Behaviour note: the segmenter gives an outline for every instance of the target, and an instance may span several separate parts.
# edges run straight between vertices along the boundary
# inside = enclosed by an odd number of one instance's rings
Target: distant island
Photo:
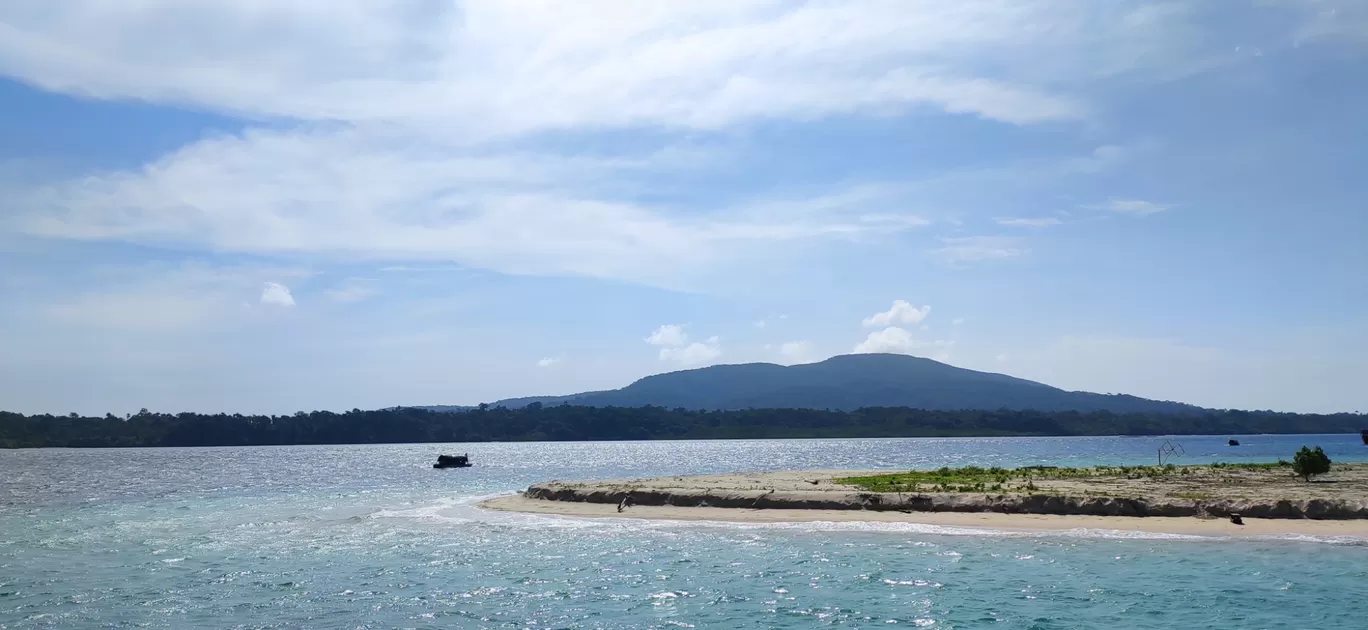
[[[280,416],[142,412],[126,416],[83,417],[0,413],[0,447],[113,447],[536,441],[781,438],[1314,433],[1356,433],[1368,423],[1362,414],[1299,414],[1264,411],[1212,410],[1182,403],[1065,390],[1009,376],[962,369],[923,358],[884,354],[837,356],[819,363],[786,367],[768,364],[724,365],[646,377],[622,389],[569,396],[514,399],[476,406],[397,407],[340,413],[317,411]]]
[[[485,406],[464,412],[438,412],[416,407],[339,413],[321,411],[275,416],[257,415],[141,412],[127,416],[25,415],[0,411],[0,448],[45,447],[124,447],[540,441],[777,438],[857,438],[894,437],[1318,433],[1356,433],[1368,420],[1363,415],[1346,413],[1325,415],[1235,411],[1204,411],[1188,414],[1007,410],[927,410],[898,407],[876,407],[847,411],[803,409],[763,409],[728,411],[703,411],[657,407],[591,407],[534,403],[518,409]]]
[[[964,369],[925,358],[893,354],[857,354],[837,356],[817,363],[788,366],[761,363],[715,366],[648,376],[620,389],[559,396],[524,397],[497,401],[490,405],[517,408],[528,404],[636,407],[651,405],[672,408],[720,410],[796,408],[850,411],[870,407],[903,407],[932,410],[989,409],[1028,409],[1042,411],[1109,411],[1117,413],[1191,413],[1204,411],[1200,407],[1179,402],[1153,400],[1127,395],[1068,391],[1041,383],[1005,375]]]

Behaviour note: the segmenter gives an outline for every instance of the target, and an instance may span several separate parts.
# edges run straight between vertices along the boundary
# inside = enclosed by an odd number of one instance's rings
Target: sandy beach
[[[1310,483],[1282,474],[1242,471],[1200,471],[1164,479],[1095,478],[1043,481],[1033,494],[996,495],[953,492],[871,493],[835,480],[890,471],[795,471],[536,484],[520,495],[492,499],[480,505],[489,509],[586,518],[621,518],[768,523],[779,522],[866,522],[907,523],[1013,531],[1048,531],[1089,529],[1214,536],[1304,535],[1322,537],[1342,536],[1368,539],[1368,519],[1342,516],[1368,511],[1368,466],[1342,466],[1321,482]],[[1262,513],[1283,515],[1275,519],[1244,516],[1242,526],[1225,517],[1228,512]],[[619,513],[617,506],[622,497],[631,495],[635,504]],[[1138,504],[1144,513],[1174,515],[1122,516]],[[1286,517],[1304,513],[1340,515],[1328,518]],[[1196,486],[1212,496],[1192,500]]]

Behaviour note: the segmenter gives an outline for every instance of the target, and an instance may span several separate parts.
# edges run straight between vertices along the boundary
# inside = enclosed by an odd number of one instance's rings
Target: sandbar
[[[755,523],[842,522],[909,523],[947,527],[1032,532],[1084,529],[1206,536],[1304,536],[1368,539],[1368,464],[1338,465],[1320,480],[1307,483],[1284,471],[1192,468],[1188,473],[1143,477],[1134,472],[1051,479],[1042,472],[1030,488],[966,493],[957,488],[921,488],[900,492],[873,492],[842,481],[848,478],[887,474],[894,471],[822,470],[767,472],[594,481],[555,481],[532,485],[523,494],[492,499],[480,504],[489,509],[584,518],[624,518]],[[619,501],[630,495],[633,504],[618,512]],[[1243,524],[1234,524],[1228,515],[1240,513]]]

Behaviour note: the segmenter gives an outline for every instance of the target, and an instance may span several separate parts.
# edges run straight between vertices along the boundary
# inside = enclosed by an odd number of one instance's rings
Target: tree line
[[[773,438],[853,438],[876,437],[1134,435],[1198,434],[1321,433],[1355,432],[1368,426],[1368,418],[1360,414],[1305,414],[1227,410],[1182,414],[1006,410],[935,411],[904,408],[868,408],[851,411],[804,409],[759,409],[708,411],[654,407],[615,407],[545,406],[534,404],[518,409],[485,406],[462,412],[438,412],[416,407],[337,413],[328,411],[298,412],[292,415],[156,413],[145,410],[126,416],[34,415],[0,412],[0,448],[51,447],[152,447],[457,442]]]

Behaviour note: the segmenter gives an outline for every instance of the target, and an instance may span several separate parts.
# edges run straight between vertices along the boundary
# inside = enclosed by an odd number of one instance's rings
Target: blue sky
[[[108,2],[6,2],[0,12],[0,408],[29,412],[122,413],[139,409],[257,412],[459,403],[617,387],[647,374],[719,363],[766,361],[793,364],[858,351],[901,352],[1089,391],[1120,392],[1218,407],[1329,412],[1368,408],[1368,34],[1368,5],[1351,0],[1251,0],[1192,3],[1032,0],[584,2]]]

